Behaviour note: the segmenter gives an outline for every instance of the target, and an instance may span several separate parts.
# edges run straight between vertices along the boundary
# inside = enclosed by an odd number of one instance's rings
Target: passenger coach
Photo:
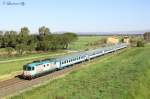
[[[51,72],[52,71],[62,69],[68,66],[78,63],[88,60],[89,60],[96,57],[112,52],[116,51],[120,49],[126,48],[127,46],[127,44],[123,43],[119,44],[117,44],[115,45],[102,48],[100,48],[93,50],[80,52],[65,56],[54,58],[47,59],[38,61],[35,61],[31,63],[27,64],[23,66],[23,72],[22,77],[25,79],[30,79],[46,74]]]

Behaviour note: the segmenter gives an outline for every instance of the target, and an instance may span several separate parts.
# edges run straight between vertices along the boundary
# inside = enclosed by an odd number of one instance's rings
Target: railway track
[[[0,99],[3,97],[16,93],[18,93],[23,90],[28,88],[32,88],[32,86],[37,85],[50,80],[50,79],[52,80],[62,76],[69,73],[73,71],[75,71],[88,64],[89,64],[89,62],[84,62],[80,64],[76,64],[74,65],[61,70],[57,71],[54,72],[44,76],[31,80],[25,80],[17,78],[14,78],[0,82]],[[103,57],[103,56],[99,58],[97,58],[90,60],[90,63],[92,63],[96,60],[97,60]],[[120,53],[125,50],[121,50],[116,53]],[[109,56],[111,54],[110,52]],[[106,56],[108,55],[103,55]]]
[[[50,74],[44,76],[31,80],[23,80],[18,78],[14,78],[4,81],[0,82],[0,98],[14,93],[18,93],[17,92],[27,88],[29,88],[35,85],[40,84],[43,82],[47,81],[48,78],[48,80],[50,79],[54,79],[63,75],[72,71],[79,69],[81,66],[81,64],[76,64],[78,65],[71,66],[65,69],[63,69],[59,71],[54,72]]]

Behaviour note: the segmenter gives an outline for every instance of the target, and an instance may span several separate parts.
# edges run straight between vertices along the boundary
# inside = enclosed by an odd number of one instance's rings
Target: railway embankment
[[[150,89],[149,85],[150,81],[150,75],[149,77],[150,69],[150,60],[149,62],[150,56],[149,57],[150,51],[150,46],[146,45],[145,47],[140,47],[130,48],[121,53],[114,54],[103,58],[98,58],[94,61],[83,66],[87,67],[88,68],[83,68],[77,71],[71,72],[70,74],[56,80],[48,82],[48,83],[19,94],[13,97],[10,98],[15,99],[20,99],[21,97],[26,99],[37,98],[35,99],[48,98],[68,98],[66,99],[73,98],[82,98],[91,99],[96,98],[101,99],[111,99],[109,98],[118,99],[125,99],[123,98],[130,99],[143,99],[141,98],[149,99],[149,95]]]

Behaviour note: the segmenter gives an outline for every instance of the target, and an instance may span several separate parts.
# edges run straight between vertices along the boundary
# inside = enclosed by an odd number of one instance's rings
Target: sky
[[[15,30],[19,31],[21,27],[27,26],[30,30],[30,31],[34,32],[38,31],[38,27],[45,26],[49,27],[52,32],[62,31],[79,32],[103,32],[124,31],[149,30],[150,30],[150,0],[0,0],[0,30]],[[24,6],[18,5],[9,5],[9,6],[3,3],[8,2],[8,1],[17,3],[20,2],[24,2],[25,4]]]

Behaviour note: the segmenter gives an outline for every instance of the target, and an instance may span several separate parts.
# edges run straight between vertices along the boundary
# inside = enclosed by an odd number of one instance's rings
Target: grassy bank
[[[39,99],[43,98],[46,99],[56,99],[54,98],[69,99],[148,99],[150,95],[150,86],[149,88],[150,80],[150,46],[147,46],[143,48],[132,48],[120,54],[116,54],[112,56],[113,55],[100,59],[95,59],[98,60],[93,63],[89,63],[88,68],[84,68],[78,71],[73,72],[66,76],[66,77],[55,80],[49,83],[25,92],[16,96],[12,97],[12,99],[18,99],[22,98],[27,99],[34,99],[32,98]]]

